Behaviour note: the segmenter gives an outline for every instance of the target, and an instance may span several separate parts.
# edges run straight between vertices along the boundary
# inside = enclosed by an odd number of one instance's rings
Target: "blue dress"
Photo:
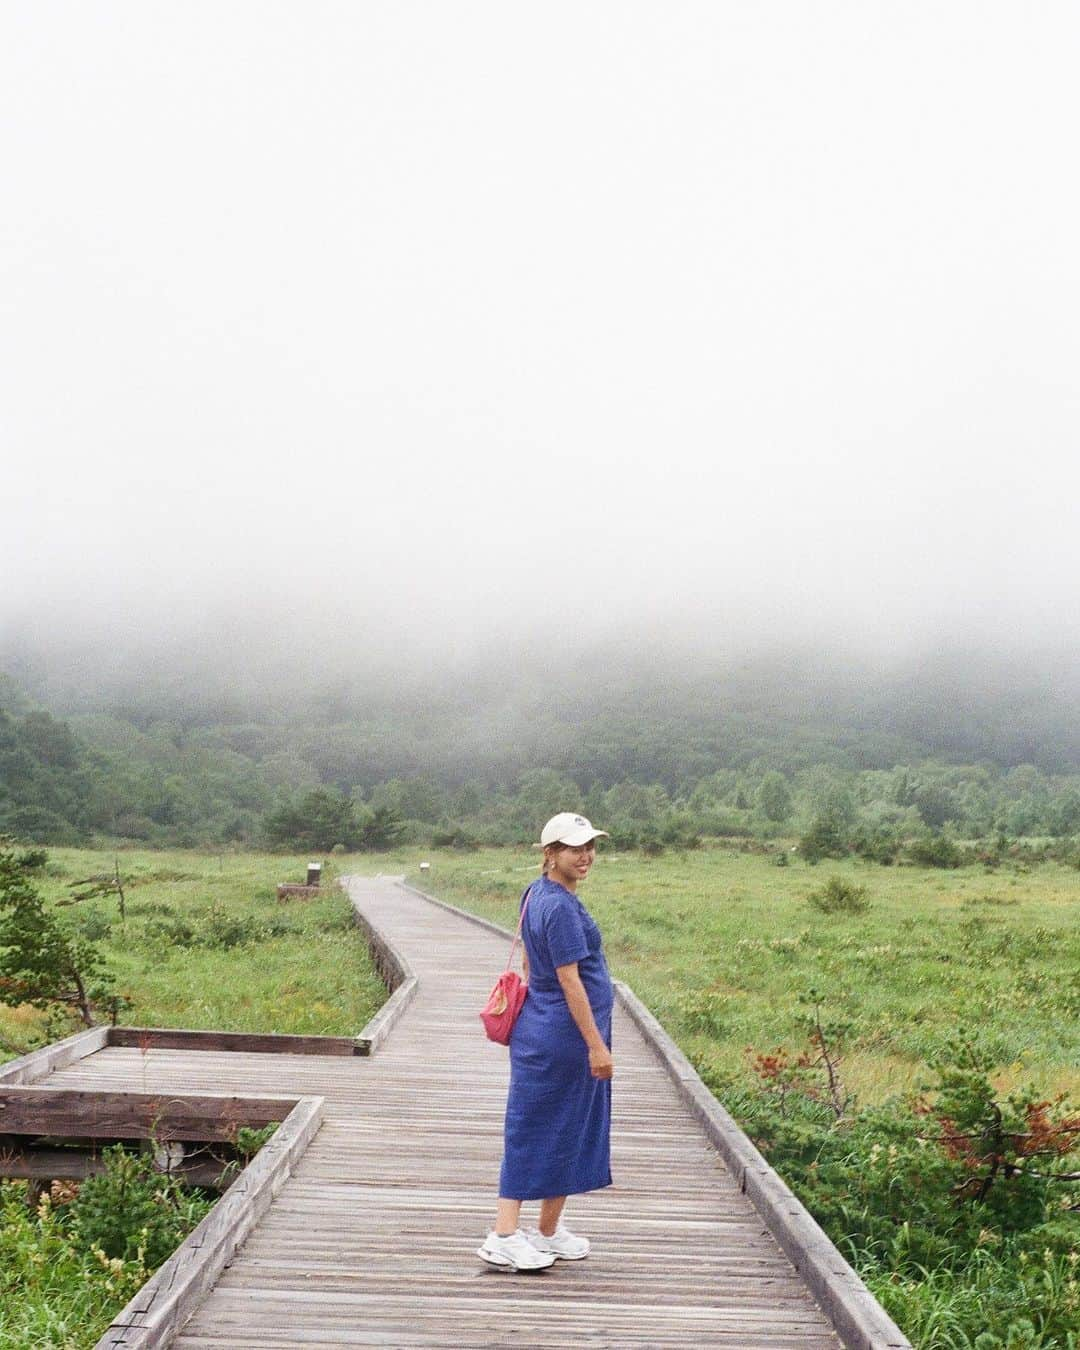
[[[528,1200],[575,1194],[612,1185],[610,1166],[611,1081],[594,1078],[590,1073],[587,1046],[571,1015],[555,971],[557,966],[576,962],[599,1031],[610,1049],[613,989],[602,948],[600,929],[576,896],[557,882],[542,877],[533,885],[521,932],[529,964],[528,994],[512,1033],[510,1044],[511,1078],[505,1119],[504,1148],[499,1193],[504,1198]]]

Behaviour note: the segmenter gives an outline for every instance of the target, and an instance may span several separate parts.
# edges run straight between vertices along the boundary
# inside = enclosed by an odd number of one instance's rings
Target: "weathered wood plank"
[[[48,1087],[0,1087],[0,1134],[93,1139],[135,1139],[232,1141],[239,1126],[260,1127],[284,1120],[296,1104],[296,1098],[179,1094],[147,1092],[97,1092]]]
[[[417,993],[419,985],[415,977],[409,976],[398,985],[387,1002],[372,1017],[355,1039],[357,1053],[366,1056],[372,1055],[386,1039],[397,1022]]]
[[[348,1057],[358,1053],[354,1038],[344,1037],[291,1035],[274,1033],[257,1033],[161,1028],[113,1027],[108,1029],[108,1046],[135,1048],[144,1053],[156,1049],[190,1050],[201,1052],[216,1052],[272,1054],[319,1055]]]
[[[406,958],[382,931],[373,924],[354,903],[353,911],[356,924],[365,934],[375,964],[392,996],[373,1016],[356,1037],[356,1044],[359,1054],[370,1056],[383,1044],[419,991],[419,984]]]
[[[121,1311],[94,1350],[143,1350],[168,1345],[191,1315],[261,1215],[265,1212],[318,1131],[325,1105],[322,1098],[301,1098],[284,1122],[217,1204],[162,1267]]]
[[[97,1052],[107,1044],[109,1027],[100,1026],[87,1029],[0,1065],[0,1085],[16,1086],[29,1084],[41,1080],[53,1072]]]
[[[106,1162],[101,1155],[74,1148],[28,1148],[30,1149],[0,1150],[0,1177],[10,1180],[82,1180],[88,1177],[102,1175],[106,1169]],[[171,1169],[172,1174],[181,1178],[186,1184],[211,1189],[224,1189],[233,1178],[223,1179],[225,1163],[183,1160]]]

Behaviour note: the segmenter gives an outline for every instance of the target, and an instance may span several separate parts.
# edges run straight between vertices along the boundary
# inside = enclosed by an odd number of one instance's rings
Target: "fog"
[[[634,3],[157,4],[7,3],[0,12],[0,436],[3,442],[0,663],[94,669],[215,659],[228,671],[289,648],[317,666],[389,670],[441,650],[450,664],[484,660],[508,641],[574,654],[600,644],[625,656],[794,646],[832,658],[904,660],[925,647],[1049,652],[1066,668],[1077,644],[1080,192],[1072,165],[1080,104],[1075,68],[1080,15],[1072,4]]]

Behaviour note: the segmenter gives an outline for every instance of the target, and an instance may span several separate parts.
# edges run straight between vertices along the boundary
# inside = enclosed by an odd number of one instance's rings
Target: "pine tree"
[[[76,1010],[85,1025],[94,1026],[94,1003],[107,993],[111,983],[95,945],[68,932],[46,907],[29,877],[25,855],[17,854],[9,839],[0,839],[0,1002],[14,1006],[27,1003],[37,1008],[59,1005]]]

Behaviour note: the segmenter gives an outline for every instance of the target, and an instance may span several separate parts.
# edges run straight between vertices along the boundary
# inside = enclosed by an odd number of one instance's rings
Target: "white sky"
[[[631,632],[667,614],[704,631],[751,613],[766,633],[820,625],[887,642],[958,625],[1012,639],[1030,629],[1079,635],[1080,192],[1076,167],[1080,103],[1080,8],[1066,3],[761,3],[413,3],[56,3],[8,1],[0,10],[0,620],[36,610],[45,622],[171,624],[204,611],[315,609],[361,629],[371,617],[465,633],[561,623],[569,640],[591,622]]]

